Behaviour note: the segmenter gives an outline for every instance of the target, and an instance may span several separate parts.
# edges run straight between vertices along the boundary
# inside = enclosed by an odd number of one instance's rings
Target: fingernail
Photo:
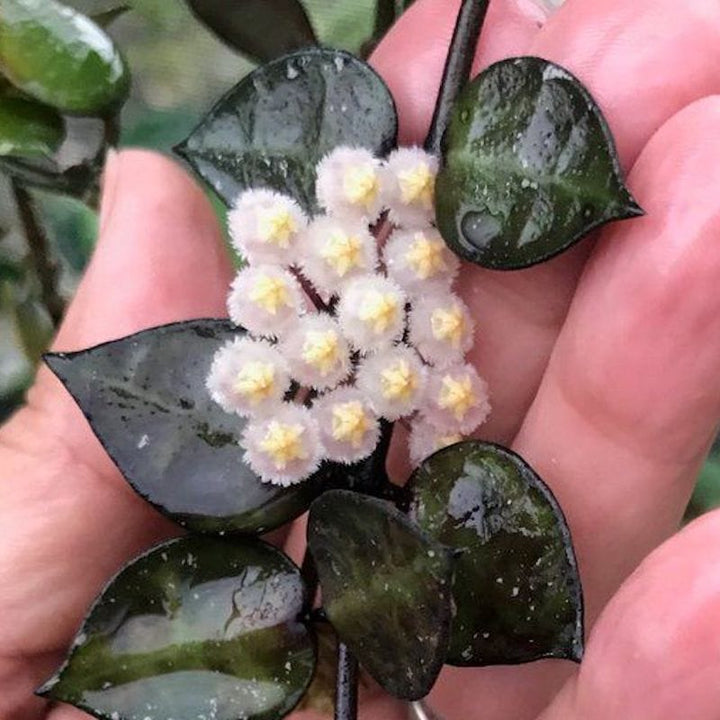
[[[119,175],[120,155],[114,148],[110,148],[107,152],[105,160],[105,165],[101,181],[102,195],[100,208],[99,227],[101,234],[107,226],[111,217],[115,199]]]

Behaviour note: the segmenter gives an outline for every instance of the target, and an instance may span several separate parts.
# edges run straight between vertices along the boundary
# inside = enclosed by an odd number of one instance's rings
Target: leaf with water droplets
[[[299,0],[211,0],[187,0],[192,12],[220,38],[231,47],[261,62],[265,62],[292,51],[317,44],[317,40],[305,9]]]
[[[193,531],[219,533],[229,532],[260,533],[283,524],[304,512],[318,491],[319,476],[287,488],[263,483],[244,461],[240,440],[246,421],[221,409],[210,397],[204,383],[217,348],[244,332],[225,320],[193,320],[154,328],[80,352],[48,354],[45,361],[64,384],[83,411],[96,435],[132,487],[164,514]]]
[[[395,147],[397,132],[397,115],[392,96],[382,80],[369,65],[343,51],[313,48],[294,53],[262,66],[246,77],[219,101],[193,132],[176,150],[217,193],[230,206],[240,192],[248,187],[268,187],[293,195],[307,210],[315,210],[315,167],[323,156],[339,145],[365,147],[381,157]]]
[[[581,585],[569,531],[561,510],[549,489],[523,459],[503,447],[477,441],[466,441],[437,452],[422,463],[410,479],[408,489],[412,499],[410,513],[418,525],[438,541],[460,551],[454,562],[452,593],[455,605],[448,662],[455,665],[472,666],[521,663],[548,657],[580,660],[583,648],[583,606]]]
[[[280,720],[299,702],[312,677],[315,665],[314,641],[301,617],[307,611],[307,595],[297,567],[278,550],[257,540],[223,540],[193,536],[165,543],[131,562],[109,583],[91,609],[61,670],[37,692],[46,698],[66,702],[105,720],[168,720],[172,718],[213,718],[217,720]]]
[[[570,247],[592,229],[612,220],[630,218],[642,214],[623,182],[613,138],[599,108],[584,86],[564,68],[537,57],[506,59],[491,66],[466,86],[456,103],[444,141],[444,165],[436,181],[436,211],[438,227],[450,248],[463,258],[489,268],[505,270],[525,267],[548,259]]]
[[[340,639],[350,648],[364,668],[383,688],[396,697],[404,699],[416,699],[427,694],[435,681],[446,655],[450,617],[450,593],[451,563],[447,550],[424,533],[390,503],[346,490],[333,490],[323,494],[311,506],[308,528],[308,544],[316,563],[322,589],[324,607]]]

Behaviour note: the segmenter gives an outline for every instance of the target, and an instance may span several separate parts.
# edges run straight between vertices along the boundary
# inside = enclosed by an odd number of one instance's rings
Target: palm
[[[491,8],[478,61],[481,65],[510,54],[539,54],[578,73],[606,110],[633,190],[649,217],[613,228],[545,266],[507,275],[466,267],[462,288],[480,327],[475,361],[492,386],[495,411],[482,435],[514,447],[550,482],[569,518],[579,555],[591,623],[642,557],[674,531],[720,412],[720,307],[715,285],[720,272],[720,143],[718,139],[720,76],[720,9],[715,0],[692,0],[682,6],[670,0],[573,0],[540,31],[539,14],[526,0],[496,0]],[[0,433],[0,464],[5,474],[0,503],[0,717],[63,720],[86,717],[68,706],[50,709],[30,692],[57,664],[89,603],[107,578],[135,553],[176,530],[134,495],[114,469],[68,396],[43,370],[28,404]],[[541,716],[546,720],[606,717],[709,720],[717,716],[720,698],[714,678],[718,653],[713,627],[720,601],[713,549],[720,534],[720,517],[711,514],[662,546],[626,581],[596,624],[581,671],[551,660],[523,667],[446,671],[430,700],[450,718],[533,718],[564,687]],[[76,349],[169,320],[222,314],[230,271],[211,213],[199,190],[175,167],[157,156],[132,151],[119,157],[107,183],[100,245],[55,345],[60,349]],[[427,122],[454,15],[445,1],[420,0],[376,53],[374,63],[388,81],[400,106],[403,142],[418,142]],[[387,699],[375,698],[364,709],[368,720],[403,716]]]

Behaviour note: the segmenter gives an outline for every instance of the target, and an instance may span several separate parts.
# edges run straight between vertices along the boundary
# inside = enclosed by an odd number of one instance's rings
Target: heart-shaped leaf
[[[583,646],[583,614],[582,591],[569,531],[561,510],[549,489],[520,457],[502,447],[476,441],[466,441],[439,451],[423,462],[407,485],[412,498],[411,515],[421,527],[440,542],[461,551],[455,562],[452,590],[455,606],[448,663],[471,666],[521,663],[547,657],[580,660]]]
[[[323,494],[311,506],[308,528],[308,543],[317,567],[323,594],[324,607],[340,639],[351,649],[365,669],[383,688],[397,698],[416,699],[429,693],[446,656],[450,618],[450,593],[451,563],[448,551],[426,535],[390,503],[349,491],[333,490]]]
[[[8,77],[14,85],[38,100],[68,113],[84,115],[100,115],[116,109],[124,102],[129,92],[130,78],[124,60],[110,38],[100,27],[85,16],[54,0],[2,0],[0,7],[0,71]]]
[[[278,526],[304,512],[318,491],[316,478],[287,488],[262,482],[243,460],[244,451],[239,442],[246,421],[223,411],[211,398],[204,384],[216,349],[241,331],[225,320],[193,320],[150,329],[128,337],[75,353],[62,353],[46,355],[46,362],[75,398],[105,449],[134,489],[167,516],[194,531],[260,533]]]
[[[311,679],[315,665],[314,641],[300,617],[306,607],[306,593],[298,569],[278,550],[257,540],[230,541],[193,536],[162,544],[129,564],[112,580],[91,609],[62,669],[37,692],[43,696],[71,704],[106,720],[213,718],[217,720],[278,720],[289,713],[302,696]]]
[[[245,78],[220,100],[185,142],[175,148],[213,188],[227,204],[231,205],[242,190],[249,187],[269,187],[292,195],[308,210],[315,210],[315,167],[322,157],[338,145],[364,146],[379,156],[386,154],[396,144],[397,114],[391,94],[379,76],[366,64],[346,52],[314,48],[293,53],[259,68]]]
[[[56,151],[65,137],[65,128],[63,119],[54,109],[26,98],[20,97],[11,90],[0,89],[0,156],[44,157],[50,155]]]
[[[453,251],[468,260],[493,269],[515,269],[541,262],[569,248],[590,230],[606,222],[643,214],[623,183],[612,136],[598,106],[580,82],[561,67],[540,58],[524,57],[499,61],[475,78],[462,92],[456,104],[444,141],[444,164],[436,182],[436,211],[438,228]]]
[[[229,0],[187,0],[192,11],[202,22],[231,47],[261,62],[266,62],[298,49],[317,44],[317,40],[306,12],[299,0]]]

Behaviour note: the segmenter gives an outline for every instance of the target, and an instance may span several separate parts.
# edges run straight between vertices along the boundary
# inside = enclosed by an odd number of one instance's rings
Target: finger
[[[71,638],[92,598],[122,563],[159,538],[176,531],[130,489],[107,458],[78,409],[53,377],[43,370],[28,404],[0,433],[3,450],[0,519],[0,576],[14,579],[1,587],[0,662],[6,687],[19,688],[41,680]],[[75,349],[159,323],[222,312],[229,270],[210,205],[192,181],[173,163],[153,154],[131,151],[117,157],[106,184],[103,223],[99,245],[55,344],[60,349]],[[4,692],[0,702],[1,717],[22,716]]]
[[[579,673],[542,716],[542,720],[606,720],[611,717],[629,720],[716,720],[720,706],[720,687],[716,681],[720,667],[720,641],[717,631],[720,613],[720,513],[715,512],[696,521],[653,553],[626,582],[604,611],[593,632]]]
[[[545,23],[530,45],[505,47],[505,54],[532,53],[558,62],[579,76],[607,112],[624,167],[630,167],[647,140],[664,121],[691,101],[720,91],[720,75],[714,70],[720,66],[720,7],[715,0],[698,0],[680,5],[674,0],[571,0]],[[545,264],[519,272],[503,273],[464,266],[459,287],[476,316],[478,333],[473,359],[490,384],[494,410],[482,436],[507,444],[511,441],[536,391],[556,337],[563,322],[580,272],[593,243],[587,240],[568,253]],[[435,97],[441,60],[433,60],[437,72],[424,75],[422,69],[414,70],[409,58],[392,67],[380,62],[377,68],[399,86],[405,73],[413,78],[407,95],[396,89],[401,116],[409,111],[415,119],[420,111],[409,109],[406,103],[421,104],[426,114],[410,123],[410,128],[425,127]],[[406,44],[435,47],[439,57],[446,51],[450,21],[430,16],[432,2],[417,7],[429,16],[425,22],[408,28]],[[490,42],[495,30],[489,22],[484,30],[482,42]],[[404,32],[399,22],[396,33]]]
[[[514,446],[553,488],[568,518],[580,563],[589,620],[645,554],[676,527],[720,412],[720,298],[714,289],[720,276],[720,202],[716,190],[720,181],[720,139],[714,129],[720,121],[720,98],[709,98],[693,104],[669,121],[649,143],[629,178],[649,215],[627,227],[606,230],[583,277],[542,384]],[[451,717],[479,717],[470,695],[503,687],[492,694],[497,704],[497,716],[483,708],[482,718],[530,717],[542,707],[567,669],[562,664],[545,662],[522,668],[487,670],[473,676],[462,670],[448,670],[432,700]]]
[[[387,83],[398,106],[400,126],[399,138],[400,144],[421,144],[429,126],[458,10],[461,0],[419,0],[408,9],[375,50],[371,58],[371,63]],[[533,0],[494,0],[490,4],[474,64],[474,71],[504,57],[525,53],[538,30],[545,21],[548,12]]]

